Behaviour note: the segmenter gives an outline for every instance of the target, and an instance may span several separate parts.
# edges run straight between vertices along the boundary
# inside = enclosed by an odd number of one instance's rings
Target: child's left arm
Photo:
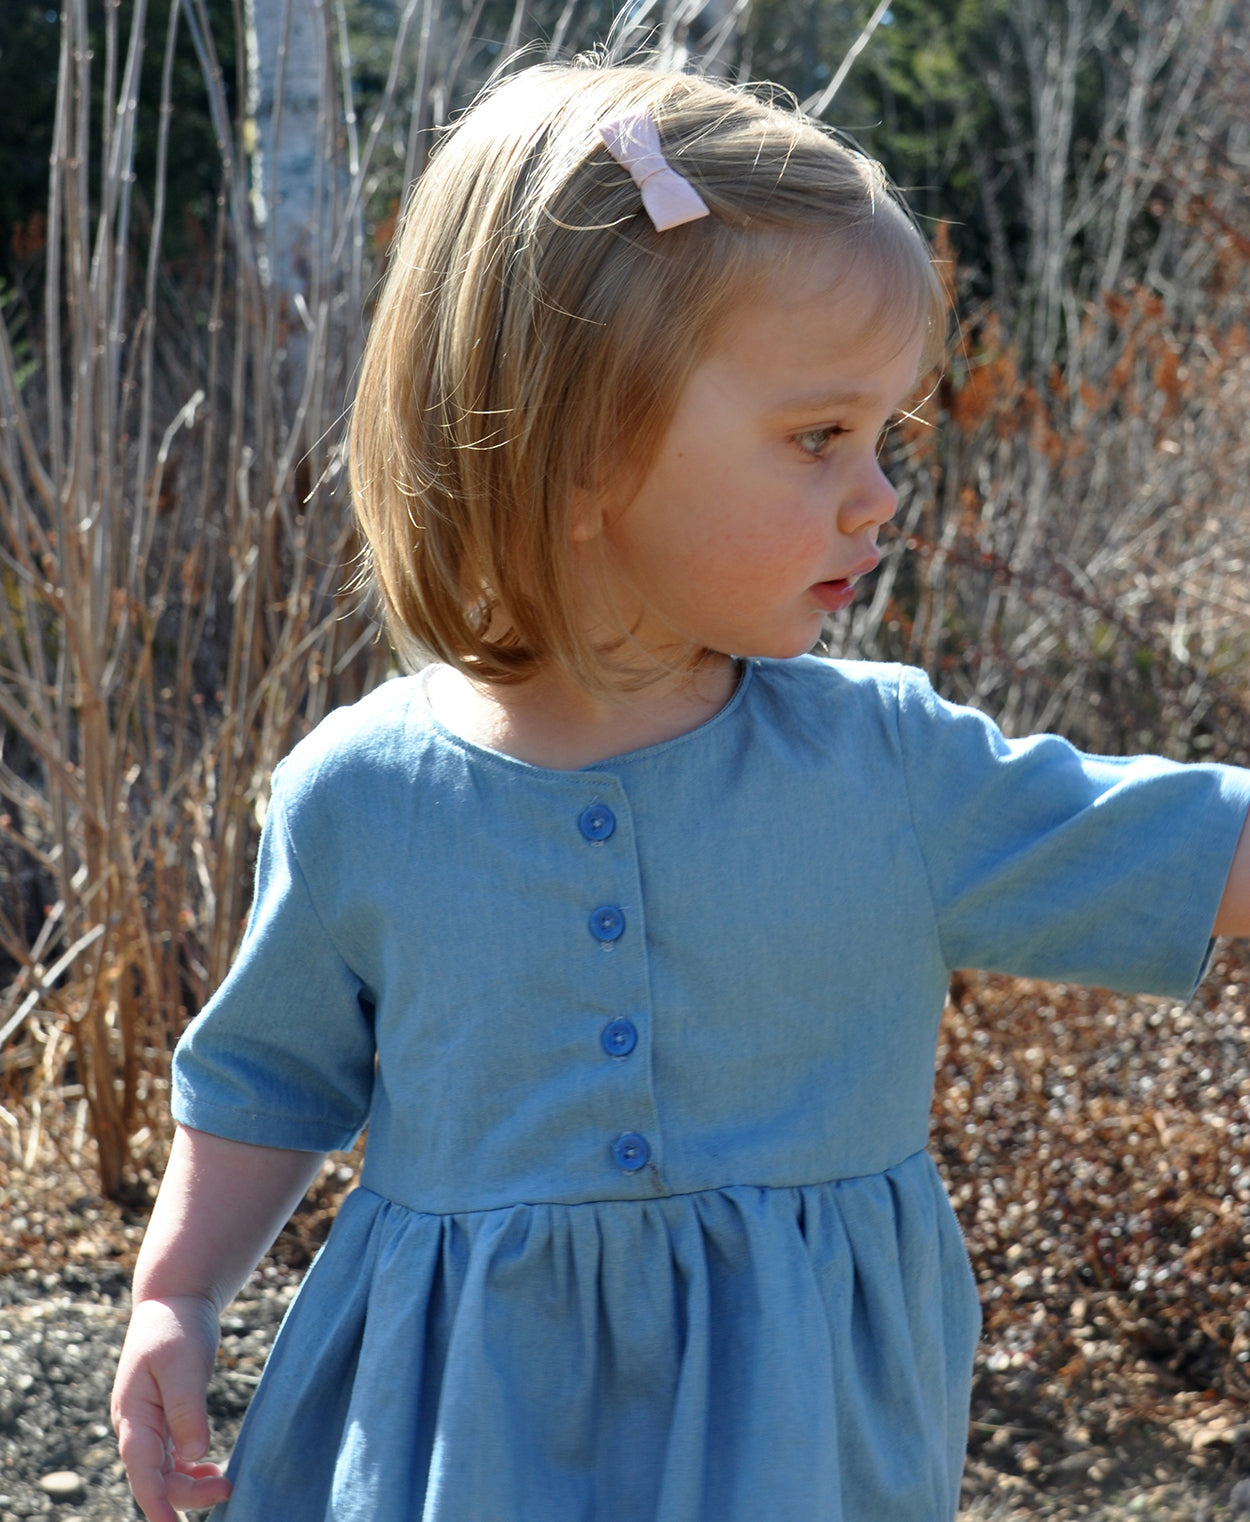
[[[1243,828],[1234,856],[1214,926],[1214,934],[1225,936],[1250,936],[1250,818]]]
[[[227,1498],[230,1487],[217,1465],[200,1461],[210,1442],[204,1399],[217,1348],[219,1316],[299,1202],[321,1163],[321,1154],[250,1145],[179,1126],[136,1268],[133,1293],[134,1309],[113,1387],[112,1414],[121,1454],[137,1501],[150,1522],[178,1522],[174,1511],[211,1506]]]

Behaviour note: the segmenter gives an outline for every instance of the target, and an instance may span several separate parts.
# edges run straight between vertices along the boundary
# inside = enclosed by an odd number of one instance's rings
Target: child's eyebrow
[[[794,410],[830,411],[880,404],[884,398],[875,393],[856,390],[847,390],[832,392],[815,392],[784,398],[779,405],[779,410],[789,411]]]

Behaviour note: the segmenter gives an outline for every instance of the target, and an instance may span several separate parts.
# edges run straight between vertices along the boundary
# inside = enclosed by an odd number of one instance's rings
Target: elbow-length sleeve
[[[368,989],[342,955],[317,906],[290,835],[278,769],[262,832],[253,904],[239,953],[223,984],[181,1038],[173,1062],[173,1115],[179,1123],[238,1141],[299,1150],[324,1151],[350,1148],[368,1116],[374,1076],[373,1007]]]
[[[1109,758],[1086,755],[1053,734],[1009,741],[985,714],[944,703],[919,672],[904,671],[899,688],[900,739],[908,792],[946,964],[1188,998],[1205,968],[1213,923],[1250,800],[1250,771],[1213,764],[1182,764],[1155,757]]]

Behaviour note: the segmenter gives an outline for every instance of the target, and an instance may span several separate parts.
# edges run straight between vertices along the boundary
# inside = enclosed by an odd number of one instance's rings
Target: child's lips
[[[818,606],[828,612],[840,611],[850,604],[855,594],[855,583],[849,579],[838,579],[815,584],[811,589],[811,595]]]
[[[880,556],[875,554],[855,568],[846,577],[820,582],[812,586],[810,594],[818,605],[826,611],[832,612],[841,611],[853,601],[858,579],[875,568],[879,561]]]

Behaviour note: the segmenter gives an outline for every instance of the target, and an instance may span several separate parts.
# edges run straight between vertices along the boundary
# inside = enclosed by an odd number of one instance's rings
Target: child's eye
[[[844,434],[848,431],[839,425],[832,425],[806,430],[792,436],[793,440],[804,453],[814,458],[821,458],[833,439]]]

